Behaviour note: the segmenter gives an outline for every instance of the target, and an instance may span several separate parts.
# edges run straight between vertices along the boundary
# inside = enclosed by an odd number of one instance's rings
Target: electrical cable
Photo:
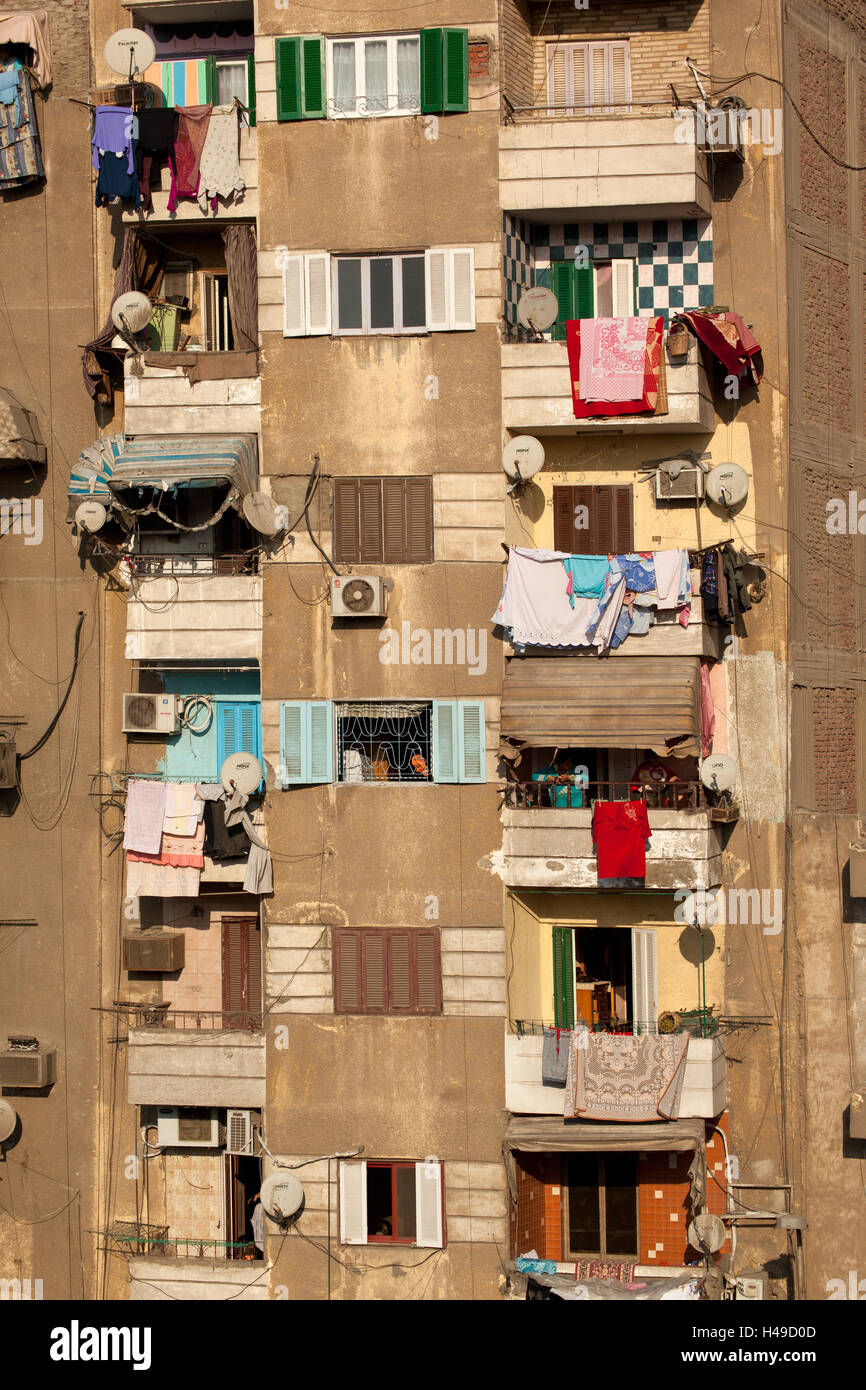
[[[68,700],[79,664],[79,650],[81,629],[86,616],[85,612],[79,612],[74,639],[74,656],[72,669],[69,676],[66,690],[56,712],[42,736],[29,750],[17,754],[18,760],[22,761],[31,757],[43,747],[50,737],[59,721]]]

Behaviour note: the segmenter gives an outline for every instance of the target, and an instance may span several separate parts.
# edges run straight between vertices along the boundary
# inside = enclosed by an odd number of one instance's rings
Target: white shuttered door
[[[633,1023],[638,1024],[643,1028],[655,1027],[658,1019],[657,946],[657,934],[655,930],[634,928],[631,932],[632,956],[632,975]]]
[[[432,1248],[441,1248],[443,1243],[442,1192],[442,1164],[434,1159],[427,1159],[417,1163],[415,1168],[416,1188],[416,1243],[419,1247]]]
[[[310,336],[331,334],[331,280],[330,257],[326,252],[306,255],[306,290],[307,332]]]
[[[612,314],[613,318],[633,316],[634,312],[634,262],[630,259],[616,259],[611,262],[612,280]]]
[[[449,294],[448,251],[436,249],[425,251],[426,324],[428,331],[445,331],[450,327],[449,318]]]
[[[306,336],[305,294],[305,257],[301,255],[288,255],[283,267],[284,307],[284,336]]]
[[[367,1244],[367,1215],[366,1161],[340,1161],[340,1239],[343,1244]]]

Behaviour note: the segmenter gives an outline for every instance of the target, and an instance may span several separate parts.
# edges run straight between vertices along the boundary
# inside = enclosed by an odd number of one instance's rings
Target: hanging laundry
[[[225,805],[222,800],[207,801],[205,808],[205,852],[216,861],[241,858],[248,854],[250,846],[249,838],[241,823],[230,827],[226,826]]]
[[[157,780],[132,779],[128,781],[123,848],[144,854],[159,854],[165,817],[166,784]]]
[[[718,585],[716,567],[716,551],[708,550],[703,557],[701,569],[701,595],[703,603],[705,621],[714,622],[719,622],[718,593]]]
[[[594,320],[570,320],[566,322],[566,344],[571,379],[574,415],[579,419],[642,412],[663,413],[667,412],[667,399],[664,381],[664,361],[662,352],[663,322],[662,318],[649,318],[647,322],[643,383],[634,400],[586,400],[581,391],[581,335],[584,325]]]
[[[509,561],[504,590],[496,611],[491,621],[504,627],[515,644],[550,646],[587,646],[587,626],[596,608],[594,599],[576,599],[572,608],[567,591],[567,578],[562,561],[572,558],[563,552],[512,548],[509,553]]]
[[[167,161],[174,149],[177,122],[175,107],[145,108],[138,113],[139,133],[136,153],[142,210],[146,212],[153,210],[151,183],[154,166]]]
[[[127,871],[126,895],[130,898],[142,897],[183,898],[199,896],[201,873],[199,868],[181,867],[138,862],[128,859]]]
[[[26,44],[35,54],[35,63],[32,69],[38,87],[44,88],[50,85],[52,80],[48,18],[44,10],[8,12],[0,14],[0,47],[16,44]]]
[[[633,401],[642,397],[649,320],[636,317],[582,319],[580,357],[580,396],[584,401],[611,402]]]
[[[567,1029],[544,1027],[543,1034],[542,1061],[542,1085],[564,1087],[566,1082],[569,1053],[571,1043],[572,1029]]]
[[[172,173],[168,207],[168,212],[175,212],[179,198],[197,198],[200,180],[200,158],[206,138],[213,105],[204,105],[177,108],[177,130],[171,164]]]
[[[689,576],[688,554],[685,550],[671,550],[654,552],[653,556],[656,584],[656,607],[660,610],[675,609],[681,605],[684,598],[689,596],[689,588],[683,595],[683,575]]]
[[[628,589],[636,593],[649,591],[656,589],[656,578],[654,558],[652,553],[636,553],[638,554],[617,555],[615,558],[620,571],[626,578]]]
[[[137,210],[140,205],[139,181],[136,172],[136,144],[138,132],[138,118],[129,107],[97,106],[92,139],[92,164],[98,171],[95,199],[96,207],[107,205],[116,199],[131,200]]]
[[[599,602],[597,615],[587,629],[587,640],[601,652],[605,651],[610,645],[622,609],[627,585],[624,577],[619,571],[614,560],[608,575],[606,593]]]
[[[129,850],[126,852],[128,861],[168,865],[176,867],[193,867],[201,869],[204,865],[204,851],[205,827],[202,820],[192,835],[180,835],[163,832],[159,853],[154,855],[148,855]]]
[[[44,177],[44,171],[29,75],[17,59],[0,70],[0,134],[0,191],[14,190]]]
[[[712,696],[710,682],[710,662],[702,657],[700,671],[700,710],[702,753],[702,757],[707,757],[712,751],[715,722],[714,702]]]
[[[198,199],[202,212],[207,213],[209,200],[212,211],[216,211],[218,198],[228,199],[234,194],[242,195],[246,186],[242,176],[239,158],[239,110],[233,105],[213,108],[201,154],[200,169],[200,181]]]
[[[605,583],[609,567],[608,556],[571,555],[563,558],[563,564],[568,576],[567,592],[572,609],[574,605],[574,596],[586,598],[600,598],[605,590]]]
[[[700,341],[708,348],[729,373],[744,381],[750,381],[756,386],[760,383],[763,373],[763,359],[760,345],[739,315],[731,311],[720,313],[692,311],[679,314],[672,322],[671,331],[685,323]]]
[[[646,845],[651,835],[645,802],[639,800],[624,802],[596,802],[593,810],[592,825],[592,839],[596,848],[598,880],[629,878],[646,878]]]

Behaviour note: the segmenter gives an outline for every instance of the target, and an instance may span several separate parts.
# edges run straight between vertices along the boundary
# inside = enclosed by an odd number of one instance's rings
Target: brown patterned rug
[[[572,1043],[565,1094],[564,1113],[566,1117],[604,1121],[644,1122],[678,1118],[688,1044],[688,1034],[630,1036],[618,1034],[592,1033],[580,1047]]]

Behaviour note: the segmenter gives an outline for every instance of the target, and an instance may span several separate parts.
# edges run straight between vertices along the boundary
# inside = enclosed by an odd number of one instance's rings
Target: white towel
[[[128,783],[125,821],[124,848],[138,853],[159,854],[164,826],[166,802],[166,784],[160,781],[132,779]]]
[[[198,897],[202,869],[159,865],[127,860],[127,885],[126,892],[128,897]]]
[[[164,826],[164,833],[172,836],[190,837],[195,835],[203,816],[204,802],[196,796],[195,783],[166,783],[166,808]]]

